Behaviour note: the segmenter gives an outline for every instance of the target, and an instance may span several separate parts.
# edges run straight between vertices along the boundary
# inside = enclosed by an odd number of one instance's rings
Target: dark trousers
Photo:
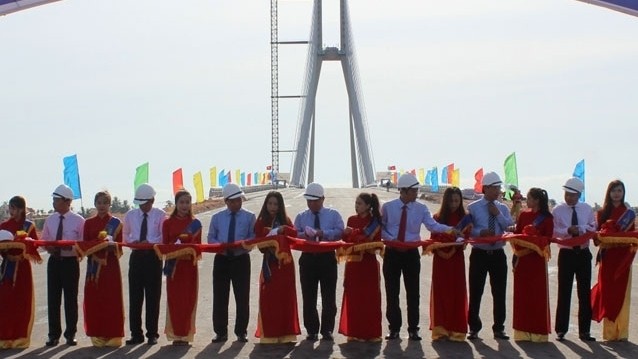
[[[493,250],[484,250],[477,248],[473,248],[470,255],[469,266],[469,299],[468,322],[470,331],[479,332],[482,328],[482,323],[479,315],[481,302],[487,275],[489,272],[491,290],[493,301],[493,320],[492,331],[497,332],[504,331],[504,324],[506,316],[506,295],[507,273],[507,259],[503,249]]]
[[[129,322],[132,338],[143,338],[142,321],[142,307],[146,298],[145,324],[147,332],[146,338],[158,338],[158,322],[160,305],[162,282],[162,262],[157,256],[153,250],[133,250],[130,257],[128,278],[129,282]]]
[[[213,329],[218,336],[227,335],[230,286],[232,284],[236,307],[236,318],[234,330],[236,335],[246,335],[249,318],[250,278],[251,264],[248,253],[235,256],[229,256],[221,254],[216,254],[214,260],[212,278],[213,276]]]
[[[579,334],[589,334],[592,317],[591,300],[590,302],[591,269],[592,255],[589,249],[582,249],[576,250],[563,248],[559,250],[558,263],[558,297],[556,313],[555,328],[555,333],[567,333],[569,325],[570,309],[571,298],[574,276],[576,277],[579,306],[578,314]]]
[[[417,249],[412,249],[405,251],[401,251],[389,248],[386,248],[383,263],[383,272],[385,281],[386,299],[386,317],[389,323],[389,330],[392,332],[399,331],[402,325],[402,316],[399,299],[400,289],[400,280],[402,273],[406,292],[407,310],[408,331],[414,332],[419,330],[420,277],[420,255]]]
[[[325,253],[302,253],[299,260],[299,265],[300,279],[303,301],[303,315],[304,325],[308,334],[315,334],[320,333],[325,334],[334,332],[335,320],[337,312],[336,301],[337,263],[334,251]],[[317,307],[318,286],[320,285],[321,289],[322,312],[320,323]]]
[[[79,263],[77,257],[62,257],[58,255],[53,255],[48,259],[47,270],[48,315],[49,331],[49,338],[58,340],[62,333],[61,325],[60,310],[62,298],[62,294],[64,294],[64,307],[66,324],[66,328],[64,332],[64,337],[68,339],[74,338],[77,330],[78,312],[78,294],[79,272]],[[29,305],[27,302],[23,305]]]

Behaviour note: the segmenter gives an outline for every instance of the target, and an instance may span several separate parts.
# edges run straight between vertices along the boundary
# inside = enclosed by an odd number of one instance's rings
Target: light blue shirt
[[[489,229],[489,219],[490,215],[488,207],[489,202],[483,198],[468,204],[468,213],[471,214],[473,227],[471,233],[472,237],[479,237],[482,230]],[[495,219],[495,227],[494,231],[496,236],[502,235],[511,226],[515,224],[510,214],[509,208],[504,204],[498,201],[493,201],[500,213]],[[474,247],[486,250],[492,250],[504,248],[505,243],[504,241],[500,241],[493,244],[475,244]]]
[[[428,207],[424,204],[415,201],[406,204],[407,208],[405,239],[406,242],[411,241],[417,241],[421,239],[420,231],[423,224],[431,232],[445,232],[453,228],[452,227],[436,222],[432,217]],[[382,239],[389,240],[397,240],[404,202],[397,198],[384,204],[381,211],[383,228],[382,233]]]
[[[228,235],[231,216],[231,211],[226,209],[213,215],[211,219],[207,238],[207,242],[211,244],[218,243],[228,243],[229,241]],[[235,215],[235,232],[234,241],[253,238],[255,237],[254,230],[256,219],[255,214],[242,208]],[[232,251],[236,255],[247,253],[247,250],[239,248]]]
[[[322,207],[319,212],[320,228],[323,232],[323,237],[319,240],[324,241],[336,241],[342,238],[343,230],[344,232],[344,222],[339,212],[331,208]],[[308,209],[296,215],[294,223],[299,238],[309,239],[305,234],[306,225],[314,229],[315,214]]]

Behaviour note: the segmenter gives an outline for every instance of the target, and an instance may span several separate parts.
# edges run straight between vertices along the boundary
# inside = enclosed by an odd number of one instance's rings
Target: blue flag
[[[432,178],[431,180],[432,171],[428,169],[425,178],[425,184],[431,186],[432,184]]]
[[[432,185],[431,183],[432,192],[438,192],[439,188],[438,177],[438,172],[437,167],[433,167],[431,171],[432,171],[431,177],[432,179]],[[447,166],[443,169],[446,171],[447,170]]]
[[[240,177],[240,182],[242,187],[245,187],[246,185],[246,176],[245,172],[241,172]]]
[[[226,177],[225,170],[223,170],[219,173],[218,177],[218,181],[219,187],[223,187],[222,188],[226,185]]]
[[[441,182],[444,183],[449,183],[448,176],[449,176],[447,167],[443,167],[441,178]]]
[[[74,194],[74,199],[82,198],[81,192],[79,172],[78,162],[77,159],[77,155],[71,155],[73,156],[63,157],[64,169],[63,175],[64,177],[64,184],[71,188]]]
[[[584,185],[585,183],[585,163],[584,159],[579,162],[576,165],[573,172],[573,177],[579,178],[583,183]],[[584,189],[581,193],[579,200],[581,202],[585,202],[585,191]]]

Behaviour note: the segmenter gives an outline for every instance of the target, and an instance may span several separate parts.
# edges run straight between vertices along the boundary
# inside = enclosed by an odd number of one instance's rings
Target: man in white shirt
[[[47,265],[47,278],[48,312],[49,329],[47,346],[57,346],[62,332],[60,318],[60,311],[62,295],[64,294],[66,328],[64,334],[67,345],[73,346],[78,345],[75,336],[77,329],[78,311],[77,296],[78,298],[79,264],[75,249],[71,247],[56,248],[48,248],[50,254]],[[52,194],[53,200],[53,207],[55,212],[46,219],[41,236],[42,240],[50,241],[67,240],[82,241],[84,218],[77,214],[70,211],[71,205],[74,195],[73,191],[67,185],[59,185]]]
[[[590,332],[592,316],[591,303],[591,275],[592,255],[589,249],[589,241],[579,245],[564,246],[559,240],[558,271],[558,296],[555,325],[555,331],[557,335],[557,340],[562,341],[568,330],[569,324],[571,298],[574,276],[576,277],[579,306],[578,314],[579,330],[579,338],[584,341],[595,341]],[[597,225],[593,210],[588,204],[579,201],[580,195],[584,189],[584,184],[580,179],[573,177],[568,180],[563,187],[565,202],[555,207],[552,213],[554,218],[554,237],[560,240],[564,240],[596,230]]]
[[[129,324],[131,332],[131,339],[125,341],[127,345],[142,344],[144,340],[141,317],[143,303],[146,298],[146,309],[145,318],[148,342],[149,345],[157,344],[158,332],[158,321],[160,305],[162,281],[162,261],[158,258],[153,249],[134,249],[130,257],[128,278],[129,282]],[[149,184],[142,184],[136,189],[134,201],[139,207],[128,211],[124,219],[123,240],[127,243],[144,243],[159,244],[162,240],[162,224],[166,217],[166,213],[161,209],[153,208],[155,191]]]

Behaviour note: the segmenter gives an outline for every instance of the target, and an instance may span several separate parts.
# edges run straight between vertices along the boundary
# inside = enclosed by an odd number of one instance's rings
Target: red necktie
[[[398,241],[404,242],[405,241],[405,237],[407,218],[407,205],[403,205],[402,210],[402,211],[397,238]]]

